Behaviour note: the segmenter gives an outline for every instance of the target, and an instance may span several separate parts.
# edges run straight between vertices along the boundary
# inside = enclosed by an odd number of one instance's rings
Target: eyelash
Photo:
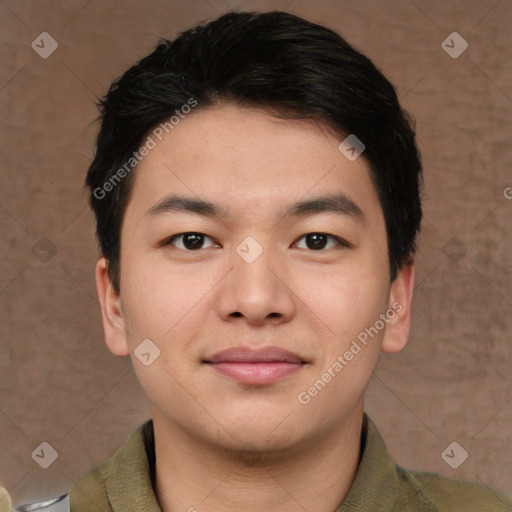
[[[190,234],[200,235],[213,240],[213,238],[203,233],[197,232],[183,232],[171,236],[165,239],[159,246],[164,247],[172,246],[178,249],[182,250],[186,252],[196,252],[202,249],[191,250],[187,249],[183,249],[173,246],[172,242],[175,238]],[[303,235],[296,240],[300,240],[308,235],[315,234],[325,235],[326,236],[337,241],[339,246],[347,248],[351,248],[351,244],[343,239],[331,234],[320,232],[311,232]],[[310,249],[311,252],[324,252],[328,249],[323,248],[323,249],[314,250]]]

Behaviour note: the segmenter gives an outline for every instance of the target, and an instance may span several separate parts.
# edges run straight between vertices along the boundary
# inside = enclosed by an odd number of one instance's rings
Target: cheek
[[[299,296],[307,306],[306,311],[314,313],[312,318],[333,342],[329,345],[339,350],[353,339],[363,330],[373,324],[386,309],[389,286],[386,272],[382,276],[382,271],[376,266],[366,266],[361,263],[350,268],[346,267],[336,272],[331,269],[327,275],[321,278],[313,272],[302,274],[299,287],[302,291]]]
[[[143,339],[150,338],[160,349],[159,363],[162,368],[172,368],[179,376],[190,370],[190,365],[196,363],[198,342],[201,338],[202,328],[212,314],[212,310],[215,306],[211,301],[211,292],[222,277],[222,272],[217,272],[212,268],[203,268],[200,272],[198,266],[183,264],[178,268],[165,261],[148,261],[134,258],[127,261],[123,271],[126,271],[124,291],[126,306],[126,315],[129,321],[129,341],[132,352]]]
[[[323,416],[326,423],[354,407],[360,402],[377,363],[383,329],[376,332],[370,330],[386,310],[387,302],[386,280],[379,281],[376,275],[352,273],[330,279],[321,292],[315,292],[309,296],[308,306],[318,313],[323,323],[329,326],[330,330],[327,337],[319,336],[318,341],[321,348],[317,353],[318,359],[302,388],[302,400],[308,400],[307,410],[313,415]],[[302,405],[306,402],[298,400]],[[325,415],[327,409],[330,413]]]

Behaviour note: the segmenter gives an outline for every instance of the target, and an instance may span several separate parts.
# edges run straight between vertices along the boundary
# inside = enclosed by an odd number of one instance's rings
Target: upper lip
[[[211,363],[230,362],[245,362],[252,363],[275,362],[304,363],[305,361],[296,354],[276,346],[269,346],[256,349],[242,347],[232,347],[218,352],[204,361]]]

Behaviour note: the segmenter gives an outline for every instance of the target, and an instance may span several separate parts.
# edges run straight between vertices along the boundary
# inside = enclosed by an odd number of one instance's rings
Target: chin
[[[233,458],[249,466],[251,465],[266,464],[280,460],[286,460],[292,452],[296,451],[303,443],[302,436],[295,430],[295,436],[292,436],[288,428],[278,434],[274,431],[271,435],[267,434],[273,431],[269,425],[263,425],[260,429],[253,425],[243,430],[237,430],[235,439],[228,435],[227,438],[217,439],[217,445],[226,452],[230,452]]]

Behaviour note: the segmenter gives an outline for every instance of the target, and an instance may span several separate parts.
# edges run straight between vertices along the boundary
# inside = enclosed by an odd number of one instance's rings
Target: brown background
[[[512,185],[512,60],[512,1],[391,0],[323,1],[298,0],[237,2],[225,0],[123,1],[77,0],[48,2],[5,0],[0,5],[0,117],[2,121],[0,175],[0,451],[0,482],[11,492],[15,504],[66,492],[80,474],[112,455],[129,433],[149,416],[149,408],[127,358],[112,356],[104,344],[93,273],[97,256],[93,219],[82,183],[93,154],[97,96],[103,96],[112,80],[153,48],[160,36],[171,38],[194,23],[215,17],[229,9],[286,10],[332,27],[377,64],[396,86],[402,104],[414,115],[425,168],[425,216],[418,257],[412,333],[408,347],[401,354],[383,357],[367,392],[367,410],[380,429],[396,462],[406,467],[434,471],[491,485],[512,495],[512,448],[509,435],[512,424],[511,334],[512,330],[512,200],[507,200],[503,191]],[[469,458],[455,471],[442,460],[441,452],[454,440],[468,450]],[[35,463],[30,454],[44,440],[58,451],[58,460],[45,471]],[[40,57],[29,45],[43,31],[49,32],[60,46],[47,60]],[[469,42],[469,50],[453,60],[440,45],[455,30]]]

